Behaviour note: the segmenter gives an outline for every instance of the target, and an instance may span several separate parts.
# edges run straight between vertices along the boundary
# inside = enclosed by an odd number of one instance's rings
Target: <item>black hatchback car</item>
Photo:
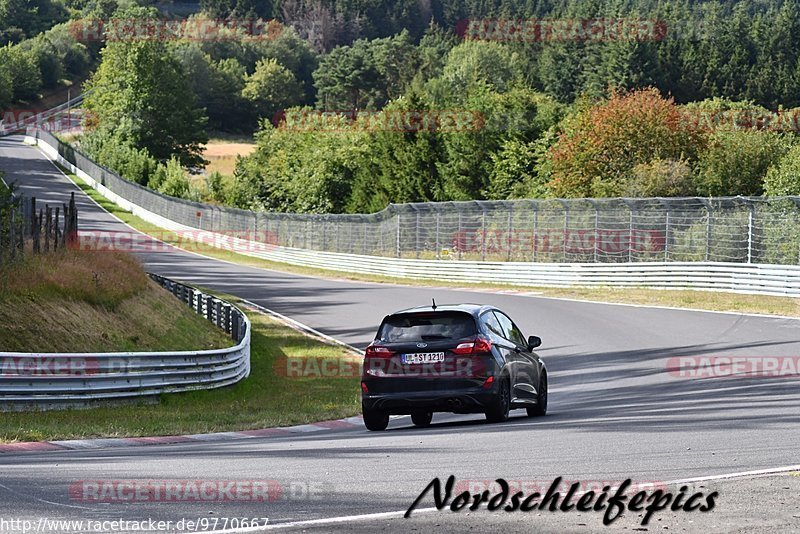
[[[428,306],[399,311],[384,318],[375,339],[366,349],[362,374],[362,409],[365,426],[370,430],[385,430],[391,414],[410,414],[415,425],[428,426],[434,412],[471,413],[484,413],[490,422],[501,422],[507,419],[512,408],[526,408],[529,416],[546,415],[548,392],[547,370],[544,363],[534,351],[542,342],[536,335],[526,339],[509,316],[494,307],[471,304],[440,306]]]

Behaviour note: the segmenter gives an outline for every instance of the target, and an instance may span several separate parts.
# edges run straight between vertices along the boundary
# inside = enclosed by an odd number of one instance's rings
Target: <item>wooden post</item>
[[[40,240],[40,233],[43,214],[40,208],[38,217],[34,218],[36,219],[33,228],[33,245],[34,253],[41,253]]]
[[[54,223],[54,251],[58,250],[60,235],[59,221],[60,209],[59,207],[56,207],[53,221]]]
[[[45,207],[45,235],[44,246],[45,252],[49,252],[50,239],[51,229],[51,215],[52,217],[51,209],[47,204]]]

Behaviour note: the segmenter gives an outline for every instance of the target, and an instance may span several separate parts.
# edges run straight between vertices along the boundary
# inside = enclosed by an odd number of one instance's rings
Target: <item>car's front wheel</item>
[[[507,377],[503,377],[500,382],[497,395],[491,406],[486,410],[485,414],[488,421],[494,423],[506,421],[509,417],[511,398],[511,394],[510,381]]]
[[[527,408],[527,412],[528,416],[546,416],[548,400],[548,383],[546,371],[542,371],[537,396],[537,403],[535,406]]]
[[[362,410],[364,423],[367,429],[371,431],[382,431],[387,428],[389,420],[389,413],[382,410],[364,409]]]
[[[426,427],[430,425],[432,420],[433,414],[432,412],[420,411],[412,412],[411,417],[413,424],[420,427]]]

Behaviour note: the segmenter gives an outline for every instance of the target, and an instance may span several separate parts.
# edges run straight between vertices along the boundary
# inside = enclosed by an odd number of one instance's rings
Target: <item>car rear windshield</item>
[[[477,331],[474,319],[470,314],[459,312],[431,312],[415,314],[401,314],[389,317],[384,323],[379,333],[379,339],[384,342],[429,341],[434,341],[444,339],[460,339],[476,335]]]

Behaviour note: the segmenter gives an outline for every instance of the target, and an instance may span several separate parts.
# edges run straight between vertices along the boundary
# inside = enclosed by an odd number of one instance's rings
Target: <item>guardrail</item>
[[[202,235],[204,243],[258,258],[301,266],[364,274],[440,281],[509,283],[527,286],[554,287],[595,286],[638,287],[658,289],[689,289],[783,296],[800,297],[800,266],[759,263],[719,262],[714,261],[599,263],[494,262],[409,259],[304,249],[238,239],[206,229],[186,225],[146,209],[111,189],[62,155],[57,140],[51,145],[49,134],[33,140],[48,157],[62,164],[111,201],[147,221],[189,239],[197,239]],[[792,235],[785,235],[784,242],[791,246],[798,246]]]
[[[148,397],[162,394],[223,387],[234,384],[248,376],[250,372],[250,323],[246,315],[233,305],[184,284],[150,273],[152,279],[231,336],[236,345],[229,348],[195,351],[154,352],[78,353],[0,353],[0,411],[32,409],[50,409],[87,406],[102,401]]]

